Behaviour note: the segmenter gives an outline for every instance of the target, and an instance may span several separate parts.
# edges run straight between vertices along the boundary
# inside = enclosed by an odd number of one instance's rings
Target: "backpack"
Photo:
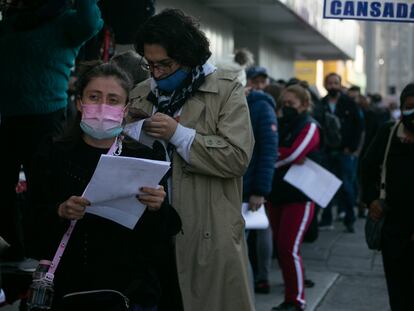
[[[329,111],[325,111],[323,118],[324,119],[323,126],[323,143],[325,148],[332,149],[336,149],[340,147],[342,142],[341,123],[338,117],[334,114]]]

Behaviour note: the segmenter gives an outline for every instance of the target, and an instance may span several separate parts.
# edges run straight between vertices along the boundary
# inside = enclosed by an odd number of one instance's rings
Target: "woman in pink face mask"
[[[123,142],[121,136],[123,119],[126,115],[129,92],[132,86],[129,76],[114,64],[100,64],[89,67],[80,77],[77,86],[77,103],[78,115],[73,124],[62,137],[50,139],[36,159],[36,170],[34,178],[38,179],[37,184],[42,186],[34,190],[37,209],[39,252],[38,257],[51,260],[62,236],[69,224],[70,220],[78,220],[55,274],[54,283],[54,297],[52,310],[65,310],[65,301],[64,296],[76,292],[106,289],[114,290],[127,297],[134,310],[154,311],[161,302],[179,300],[179,293],[173,257],[172,238],[181,228],[181,220],[173,207],[168,204],[163,186],[156,188],[145,188],[137,189],[137,199],[148,207],[132,231],[116,223],[85,212],[90,202],[81,196],[92,176],[101,155],[113,150],[117,155],[164,160],[165,152],[156,146],[152,149],[135,142]],[[165,180],[160,183],[166,185]]]

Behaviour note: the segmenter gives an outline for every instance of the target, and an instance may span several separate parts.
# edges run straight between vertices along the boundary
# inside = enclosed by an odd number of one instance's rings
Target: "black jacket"
[[[352,152],[356,151],[360,143],[362,133],[364,128],[363,123],[363,118],[360,114],[357,107],[356,103],[349,97],[347,95],[341,94],[336,105],[335,115],[339,118],[341,125],[341,132],[342,138],[340,150],[343,151],[346,147]],[[321,124],[323,128],[325,125],[324,120],[324,116],[326,111],[330,111],[329,102],[329,97],[327,96],[322,99],[320,106],[316,108],[315,115],[316,118]],[[329,128],[324,128],[323,131],[329,131]]]
[[[287,182],[283,179],[292,164],[288,164],[276,169],[273,178],[272,190],[269,199],[273,206],[310,201],[310,198],[302,192]],[[289,123],[284,122],[282,117],[279,121],[279,148],[287,147],[287,148],[291,147],[301,134],[305,133],[310,124],[313,124],[317,126],[316,132],[319,132],[319,124],[306,113],[304,113],[297,116],[294,120]],[[318,142],[315,137],[319,137],[319,133],[315,133],[307,144],[315,145],[316,140],[318,144],[313,147],[312,146],[306,154],[301,153],[302,158],[305,156],[319,163],[319,140]]]
[[[400,139],[395,135],[393,138],[387,160],[386,185],[386,202],[390,209],[388,213],[392,219],[396,219],[404,223],[409,223],[414,233],[414,197],[412,188],[414,172],[414,144],[402,143]],[[381,173],[381,168],[388,139],[393,123],[388,123],[379,131],[363,159],[361,165],[361,173],[362,197],[363,200],[368,206],[375,200],[379,198]]]
[[[161,267],[168,264],[167,260],[173,260],[171,255],[172,243],[172,236],[178,232],[181,226],[179,216],[169,204],[165,203],[158,212],[145,212],[133,230],[92,214],[85,214],[84,218],[77,223],[55,275],[55,305],[58,305],[62,296],[71,292],[106,288],[117,290],[127,295],[133,303],[150,306],[157,304],[161,295],[160,275]],[[39,228],[44,228],[38,232],[41,244],[39,257],[52,259],[61,239],[69,224],[69,221],[60,219],[57,214],[58,205],[73,195],[81,196],[95,169],[101,154],[106,154],[108,150],[93,148],[80,140],[68,143],[58,142],[51,142],[44,147],[36,158],[36,184],[41,186],[35,190],[34,200],[37,206]],[[162,160],[163,152],[157,153],[142,145],[133,145],[124,144],[122,156],[138,157]]]

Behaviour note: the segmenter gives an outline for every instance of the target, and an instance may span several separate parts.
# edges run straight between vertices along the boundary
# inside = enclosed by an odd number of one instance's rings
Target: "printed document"
[[[156,139],[146,134],[142,129],[145,119],[138,121],[125,125],[123,132],[124,134],[137,141],[151,148],[153,147],[153,144]]]
[[[91,180],[86,188],[83,196],[91,202],[91,205],[86,208],[86,212],[103,217],[118,223],[132,230],[144,212],[146,207],[136,199],[136,195],[140,193],[139,188],[146,187],[157,188],[160,181],[170,168],[170,162],[159,161],[137,158],[106,155],[102,155]]]
[[[337,177],[315,162],[307,158],[302,165],[293,164],[284,177],[284,180],[301,191],[323,208],[327,206],[332,199],[342,183]]]
[[[245,228],[248,229],[264,229],[268,228],[269,224],[269,221],[265,211],[265,209],[263,203],[257,211],[253,211],[249,210],[248,205],[248,203],[243,203],[242,206],[242,214],[245,221]]]

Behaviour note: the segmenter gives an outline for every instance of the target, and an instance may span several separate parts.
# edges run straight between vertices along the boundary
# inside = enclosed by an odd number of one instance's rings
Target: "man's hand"
[[[178,125],[177,121],[171,117],[165,114],[161,113],[156,113],[150,118],[145,121],[143,127],[147,134],[155,138],[158,138],[167,141],[169,141],[174,134]]]
[[[162,186],[159,186],[159,188],[153,188],[143,187],[140,189],[142,193],[142,194],[137,195],[137,199],[143,204],[147,206],[148,210],[152,211],[156,211],[159,210],[166,196],[166,192]]]
[[[90,205],[89,201],[82,197],[76,196],[71,196],[69,199],[59,205],[58,210],[58,215],[63,218],[71,220],[77,220],[82,219],[85,213],[86,207]]]
[[[253,211],[257,211],[260,207],[265,201],[263,196],[259,196],[251,195],[249,199],[249,210]]]
[[[383,215],[384,211],[381,203],[380,200],[376,200],[372,202],[369,207],[369,214],[368,216],[372,218],[374,221],[378,221]]]

